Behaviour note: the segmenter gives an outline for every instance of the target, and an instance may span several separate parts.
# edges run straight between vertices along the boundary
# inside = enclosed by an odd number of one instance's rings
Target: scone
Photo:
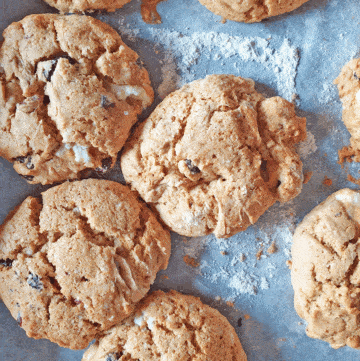
[[[132,126],[137,120],[137,116],[146,107],[152,103],[153,93],[147,71],[137,63],[138,55],[125,45],[116,31],[107,25],[90,17],[77,15],[67,16],[40,14],[25,17],[22,21],[11,24],[4,32],[4,41],[0,50],[0,155],[13,163],[16,171],[31,183],[48,184],[68,179],[80,178],[83,170],[92,169],[104,172],[114,165],[118,151],[123,147]]]
[[[9,215],[0,229],[0,296],[12,315],[31,338],[46,338],[64,347],[75,349],[84,349],[97,334],[106,330],[129,316],[137,302],[145,296],[154,280],[158,271],[167,267],[171,246],[169,232],[164,230],[150,210],[126,187],[111,181],[89,179],[75,182],[67,182],[44,192],[41,199],[29,197]]]
[[[100,10],[105,10],[109,12],[112,12],[122,7],[126,4],[132,0],[45,0],[48,4],[58,9],[63,13],[72,13],[89,11]]]
[[[98,341],[89,348],[85,353],[82,361],[158,361],[162,360],[171,361],[186,361],[190,360],[203,361],[246,361],[247,359],[240,342],[234,330],[225,317],[216,310],[204,304],[197,298],[172,291],[165,293],[161,291],[156,291],[143,300],[137,308],[135,313],[121,324],[113,327]]]
[[[342,115],[342,119],[351,136],[350,141],[350,147],[348,147],[346,157],[355,156],[355,161],[360,161],[360,59],[353,59],[344,66],[339,75],[334,82],[338,87],[339,95],[343,106]]]
[[[251,0],[199,0],[202,5],[206,6],[206,8],[217,15],[219,15],[226,19],[241,22],[245,22],[249,23],[258,22],[266,18],[286,13],[295,10],[309,0],[269,0],[265,1]]]
[[[359,324],[360,312],[360,266],[359,262],[360,250],[360,193],[349,189],[342,189],[333,194],[309,213],[295,231],[292,249],[292,258],[291,277],[294,290],[294,305],[299,316],[309,322],[306,331],[308,336],[326,341],[335,349],[347,345],[354,348],[360,348],[360,328]]]
[[[127,182],[138,191],[143,199],[158,212],[163,221],[174,231],[184,236],[199,236],[214,233],[216,237],[229,237],[255,223],[266,210],[277,201],[286,202],[300,193],[303,181],[302,164],[294,146],[306,137],[306,119],[295,116],[294,105],[279,97],[265,98],[255,90],[253,81],[230,75],[211,75],[202,80],[198,80],[187,85],[167,96],[151,115],[136,131],[125,146],[121,160],[122,171]]]

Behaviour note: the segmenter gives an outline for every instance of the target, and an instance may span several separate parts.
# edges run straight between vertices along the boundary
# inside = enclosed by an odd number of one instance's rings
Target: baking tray
[[[144,24],[140,14],[140,1],[133,0],[123,8],[111,14],[97,12],[91,15],[113,26],[120,34],[125,42],[139,54],[149,72],[156,95],[154,106],[167,94],[187,82],[215,73],[227,73],[252,78],[256,81],[257,90],[268,96],[279,95],[296,102],[298,115],[307,117],[308,138],[298,149],[302,157],[305,172],[313,172],[312,178],[304,186],[301,194],[289,203],[274,205],[249,229],[226,240],[218,240],[213,237],[187,238],[172,233],[172,254],[168,269],[159,274],[152,289],[173,289],[200,297],[202,301],[216,308],[228,318],[238,334],[249,360],[292,360],[296,361],[311,360],[343,361],[360,359],[360,352],[346,347],[334,351],[326,342],[308,338],[305,334],[306,323],[298,317],[294,309],[290,272],[285,262],[291,258],[290,252],[293,231],[304,215],[333,192],[344,187],[358,188],[346,179],[349,173],[358,179],[360,167],[355,162],[342,167],[338,163],[338,150],[349,143],[349,135],[341,120],[341,105],[333,82],[342,68],[351,58],[359,56],[360,42],[359,32],[360,4],[358,0],[310,0],[296,11],[255,24],[246,24],[229,21],[224,23],[220,17],[211,13],[196,0],[168,0],[157,5],[163,23],[154,25]],[[62,348],[46,340],[29,339],[0,301],[0,361],[80,361],[84,351],[73,351]],[[10,210],[29,195],[37,195],[48,187],[29,185],[15,172],[7,161],[0,159],[0,223]],[[0,26],[2,30],[12,22],[34,13],[57,12],[40,0],[0,0]],[[118,164],[105,177],[119,181],[123,179]],[[265,252],[274,240],[278,251],[272,254]],[[186,255],[193,258],[198,268],[183,262]],[[145,119],[150,110],[140,118]]]

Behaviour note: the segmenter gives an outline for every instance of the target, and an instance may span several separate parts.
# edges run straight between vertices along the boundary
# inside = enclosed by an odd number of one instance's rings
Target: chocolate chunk
[[[276,185],[277,188],[280,187],[281,183],[280,179],[279,181],[278,179],[277,186]]]
[[[0,259],[0,266],[9,267],[11,267],[13,262],[14,261],[8,258],[4,260],[2,259]]]
[[[143,68],[144,67],[143,62],[140,58],[137,58],[136,62],[135,60],[135,64],[141,68]]]
[[[33,288],[40,291],[44,288],[43,285],[44,284],[40,281],[40,277],[31,273],[30,273],[27,279],[27,283]]]
[[[15,161],[17,161],[23,164],[27,159],[27,157],[25,156],[20,156],[16,158],[15,157]]]
[[[31,156],[21,156],[16,158],[15,157],[15,161],[17,161],[21,163],[22,164],[26,163],[26,167],[29,169],[34,169],[34,164],[32,164],[31,160],[32,160]]]
[[[107,97],[103,95],[101,95],[101,102],[100,104],[102,108],[106,109],[113,108],[115,107],[115,103],[113,103],[110,101],[109,101]]]
[[[20,312],[18,312],[17,319],[16,320],[20,327],[22,326],[22,318]]]
[[[242,325],[242,320],[243,319],[239,318],[237,323],[238,327],[241,327]]]
[[[21,177],[28,181],[32,181],[34,178],[34,176],[30,175],[24,175],[20,174]]]
[[[122,351],[121,353],[111,353],[107,355],[105,361],[118,361],[122,355]]]
[[[195,174],[200,173],[200,169],[194,165],[193,165],[191,160],[186,159],[185,162],[189,170],[190,170],[191,174]]]
[[[104,173],[108,171],[111,168],[112,164],[112,159],[113,158],[110,157],[102,159],[101,165],[102,166],[95,169],[97,172]]]
[[[356,73],[355,74],[355,71],[353,75],[356,80],[360,80]]]
[[[70,64],[74,65],[75,64],[77,63],[76,60],[75,60],[68,55],[66,54],[63,54],[54,56],[51,62],[51,67],[49,70],[45,70],[44,69],[43,74],[47,81],[51,81],[51,78],[54,73],[59,59],[63,58],[68,60]]]
[[[50,100],[49,96],[45,95],[44,94],[43,100],[43,104],[46,105],[50,104]]]

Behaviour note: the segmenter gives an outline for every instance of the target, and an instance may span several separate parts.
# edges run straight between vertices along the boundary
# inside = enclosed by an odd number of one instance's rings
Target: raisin
[[[106,357],[105,361],[118,361],[122,355],[122,352],[118,353],[109,353]]]
[[[107,97],[103,95],[101,95],[101,102],[100,104],[102,108],[106,109],[110,108],[114,108],[115,107],[115,103],[113,103],[110,101],[109,101]]]
[[[196,174],[200,173],[200,169],[197,166],[193,165],[191,160],[187,159],[186,158],[185,162],[187,166],[191,173],[192,174]]]
[[[18,312],[17,319],[18,320],[16,320],[20,327],[22,326],[22,318],[20,312]]]
[[[20,174],[21,177],[28,181],[32,181],[34,178],[34,176],[30,175],[24,175]]]
[[[112,159],[113,158],[110,157],[102,159],[101,165],[102,166],[95,169],[97,172],[104,173],[108,171],[111,168],[112,164]]]
[[[11,267],[13,262],[14,261],[8,258],[4,260],[2,259],[0,259],[0,265],[6,267]]]
[[[40,281],[40,277],[31,273],[30,273],[27,279],[27,283],[33,288],[40,291],[44,288],[43,285],[44,284]]]

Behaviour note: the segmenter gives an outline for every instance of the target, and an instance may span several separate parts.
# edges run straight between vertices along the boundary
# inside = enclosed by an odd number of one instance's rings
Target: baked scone
[[[268,0],[264,1],[252,0],[199,0],[202,5],[206,6],[206,8],[217,15],[219,15],[226,19],[241,22],[245,22],[249,23],[258,22],[266,18],[290,12],[298,8],[309,0]]]
[[[326,341],[335,349],[347,345],[354,348],[360,348],[360,327],[359,323],[360,311],[360,266],[359,262],[360,248],[360,193],[349,189],[343,189],[334,193],[309,213],[297,228],[294,235],[292,250],[292,258],[291,277],[294,290],[294,305],[299,316],[309,322],[306,331],[308,336]]]
[[[129,316],[137,302],[145,296],[154,280],[158,271],[167,267],[171,245],[169,232],[163,229],[151,211],[126,187],[111,181],[90,179],[76,182],[67,182],[44,192],[41,199],[29,197],[9,215],[0,229],[0,296],[12,315],[31,338],[46,338],[64,347],[83,350],[98,333],[106,330]]]
[[[109,12],[112,12],[122,7],[126,4],[132,0],[44,0],[50,5],[56,8],[63,13],[72,13],[89,11],[100,10],[105,10]]]
[[[350,141],[350,147],[348,147],[346,157],[355,156],[355,161],[360,161],[360,58],[356,59],[353,59],[344,66],[339,75],[334,82],[338,86],[339,96],[343,106],[342,113],[342,119],[351,136]]]
[[[0,155],[13,163],[16,171],[31,183],[48,184],[68,179],[81,178],[81,172],[88,169],[96,169],[101,172],[108,170],[114,164],[117,154],[127,139],[130,129],[143,109],[152,103],[153,93],[147,71],[137,64],[138,55],[125,45],[116,31],[106,24],[90,17],[77,15],[65,16],[47,14],[29,15],[19,22],[11,24],[4,32],[4,41],[0,50]]]
[[[216,310],[202,303],[198,298],[173,291],[166,293],[159,291],[155,291],[141,302],[137,308],[135,313],[121,324],[113,327],[98,341],[85,352],[82,361],[158,361],[162,360],[171,361],[246,361],[247,357],[234,330],[225,317]]]
[[[127,182],[140,193],[141,197],[158,212],[163,221],[174,231],[184,236],[199,236],[214,233],[216,237],[228,237],[252,225],[275,201],[286,202],[300,193],[303,181],[302,164],[294,146],[306,137],[306,119],[295,116],[294,105],[279,97],[265,98],[255,90],[253,81],[230,75],[211,75],[204,79],[195,81],[172,93],[163,100],[145,122],[141,124],[125,146],[121,160],[122,171]]]

